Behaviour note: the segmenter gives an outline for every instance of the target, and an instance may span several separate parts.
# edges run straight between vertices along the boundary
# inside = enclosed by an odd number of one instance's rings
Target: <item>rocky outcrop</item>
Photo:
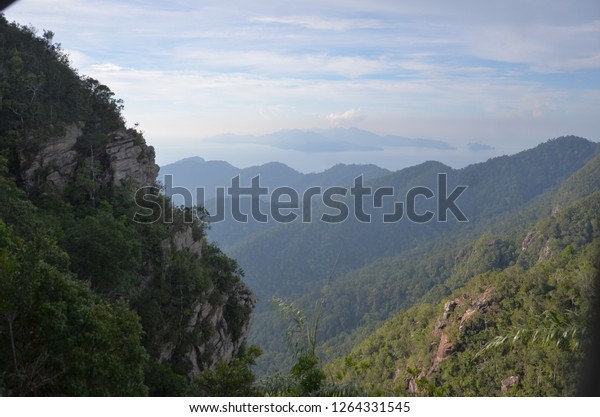
[[[226,317],[226,308],[243,309],[251,312],[257,301],[255,296],[244,284],[240,283],[229,293],[226,304],[214,307],[209,304],[197,303],[194,307],[194,314],[187,324],[189,331],[208,324],[215,330],[211,338],[201,345],[193,345],[185,355],[192,367],[188,375],[191,379],[204,369],[213,368],[218,362],[228,362],[238,354],[245,341],[251,325],[251,320],[245,321],[237,332],[232,331],[231,326]]]
[[[177,251],[185,251],[193,254],[199,259],[202,253],[203,240],[195,240],[193,234],[193,228],[189,225],[182,230],[176,232],[171,236],[162,242],[163,250],[173,249]]]
[[[256,296],[243,282],[239,281],[234,284],[232,288],[225,292],[221,292],[218,288],[213,288],[204,294],[199,294],[185,309],[190,312],[185,315],[184,328],[187,335],[201,334],[201,341],[189,343],[168,339],[162,342],[158,359],[158,363],[185,363],[188,370],[187,375],[191,381],[200,372],[206,369],[214,367],[218,362],[228,362],[239,354],[246,340],[252,321],[252,312],[257,302]],[[203,255],[203,247],[207,242],[202,235],[194,236],[194,227],[190,225],[184,225],[183,229],[174,232],[167,238],[162,241],[162,270],[167,269],[177,253],[186,253],[191,255],[199,263]],[[164,334],[169,333],[169,328],[164,328]],[[205,300],[222,300],[217,303]],[[193,336],[179,339],[194,339]]]
[[[551,258],[553,254],[553,251],[549,244],[546,244],[542,249],[540,252],[538,260],[538,262],[542,262],[543,261]]]
[[[505,392],[506,391],[515,386],[518,385],[518,384],[520,380],[519,376],[510,376],[502,380],[501,385],[501,391]]]
[[[472,317],[477,313],[485,313],[489,311],[492,305],[494,291],[493,287],[488,287],[472,301],[469,307],[460,318],[459,325],[459,333],[463,334],[468,327],[476,332],[482,330],[478,324],[472,325]]]
[[[433,361],[429,370],[427,371],[426,376],[433,374],[437,369],[440,363],[447,359],[449,356],[455,352],[455,344],[451,342],[447,333],[448,332],[440,332],[440,340],[437,348],[433,358]]]
[[[553,254],[552,248],[550,246],[547,238],[542,235],[535,230],[533,230],[528,232],[523,241],[521,245],[522,252],[525,253],[529,252],[531,257],[534,262],[540,262],[549,259]],[[537,255],[537,260],[534,258],[536,250],[540,249]]]
[[[525,237],[521,245],[522,252],[523,251],[527,251],[537,237],[537,232],[535,231],[529,231]]]
[[[189,368],[188,377],[191,381],[202,370],[213,368],[218,362],[228,362],[237,355],[245,342],[252,320],[244,321],[238,335],[232,332],[231,325],[227,320],[225,312],[227,306],[247,309],[251,312],[257,301],[255,296],[244,284],[240,283],[228,295],[227,303],[214,307],[207,303],[196,302],[192,307],[193,313],[186,326],[186,330],[190,333],[199,328],[210,328],[214,329],[210,338],[201,344],[191,345],[182,355]],[[176,344],[169,340],[163,345],[158,361],[162,363],[174,361],[178,351]]]
[[[480,331],[484,328],[479,321],[475,320],[476,314],[484,314],[490,311],[496,307],[499,301],[495,295],[495,290],[491,286],[485,288],[482,292],[475,297],[470,297],[466,295],[448,301],[443,305],[442,313],[436,322],[431,336],[437,341],[431,344],[433,353],[431,363],[420,372],[419,375],[410,377],[405,381],[408,392],[412,394],[420,394],[417,381],[428,377],[436,372],[442,362],[455,353],[461,350],[460,336],[468,332],[475,333]],[[452,326],[458,326],[458,340],[453,340],[450,336],[449,330]],[[400,369],[396,369],[397,377],[401,374]],[[460,305],[464,308],[459,309]]]
[[[87,154],[87,148],[78,146],[79,142],[85,137],[85,124],[81,122],[65,126],[63,134],[39,140],[39,138],[30,138],[28,142],[40,142],[36,151],[22,149],[18,152],[20,165],[21,178],[26,190],[30,191],[36,187],[46,185],[59,194],[63,194],[68,186],[75,181],[77,169],[82,166],[86,158],[92,156]],[[144,139],[137,131],[129,129],[116,131],[106,135],[106,141],[94,151],[93,159],[102,165],[95,179],[101,185],[111,187],[119,186],[125,181],[130,181],[138,185],[154,185],[160,168],[155,163],[154,149],[146,144]]]
[[[78,139],[83,135],[83,123],[75,123],[67,126],[63,135],[59,135],[51,137],[44,141],[40,149],[36,152],[27,151],[22,149],[18,151],[19,157],[21,175],[25,188],[29,190],[44,183],[48,183],[52,188],[61,194],[65,189],[73,180],[78,161],[77,153],[74,149]]]
[[[442,320],[447,320],[458,304],[460,304],[461,300],[457,298],[458,299],[447,301],[443,307]]]
[[[126,131],[122,130],[109,134],[110,142],[105,145],[104,152],[109,158],[110,171],[112,175],[110,180],[113,187],[121,184],[124,180],[128,180],[140,185],[147,185],[154,184],[160,168],[155,163],[155,156],[153,147],[146,145],[145,141],[141,135],[135,131],[130,130]]]
[[[463,304],[464,300],[460,298],[455,298],[457,299],[447,301],[444,305],[442,314],[435,325],[432,334],[433,337],[439,337],[439,342],[435,351],[431,365],[427,371],[423,373],[424,376],[428,376],[436,371],[440,363],[444,361],[449,356],[455,352],[455,344],[451,342],[447,331],[447,326],[451,323],[450,318],[456,307]]]

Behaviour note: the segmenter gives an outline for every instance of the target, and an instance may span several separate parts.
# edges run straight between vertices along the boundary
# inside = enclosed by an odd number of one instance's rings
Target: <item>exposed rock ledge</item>
[[[229,362],[239,353],[245,341],[251,325],[251,320],[244,322],[239,335],[235,338],[225,318],[223,304],[215,308],[209,305],[197,303],[194,307],[194,314],[188,323],[188,327],[190,331],[209,322],[216,331],[206,343],[200,346],[194,346],[184,355],[193,367],[188,375],[191,379],[204,369],[213,368],[218,362]],[[255,296],[243,283],[239,283],[229,294],[227,305],[235,304],[252,310],[257,301]]]
[[[19,152],[21,175],[23,181],[26,189],[30,189],[45,182],[49,183],[54,189],[62,193],[71,182],[74,177],[78,162],[77,151],[74,149],[78,139],[83,135],[83,123],[77,123],[66,126],[64,136],[59,136],[51,137],[46,140],[40,150],[36,153],[34,157],[30,157],[23,151]]]
[[[80,122],[65,126],[64,134],[46,138],[41,143],[40,148],[34,153],[21,150],[19,154],[21,175],[25,188],[29,190],[44,183],[48,184],[56,193],[63,194],[69,184],[73,183],[77,169],[85,158],[76,149],[77,142],[84,136],[84,123]],[[154,185],[159,168],[155,163],[155,156],[153,147],[147,145],[143,137],[134,130],[119,130],[109,134],[107,140],[95,156],[96,160],[103,164],[102,173],[98,179],[103,185],[113,187],[120,185],[125,179],[140,185]]]
[[[155,163],[154,147],[147,146],[142,136],[136,133],[132,135],[132,131],[118,131],[111,134],[111,142],[105,146],[104,150],[110,159],[110,169],[112,173],[111,184],[113,186],[120,185],[123,180],[132,180],[139,185],[147,185],[154,184],[160,168]]]
[[[436,372],[440,364],[444,361],[451,355],[460,350],[460,341],[453,342],[450,338],[447,330],[448,326],[458,326],[459,335],[463,335],[468,330],[471,332],[478,332],[484,329],[479,324],[473,321],[473,317],[478,313],[484,314],[495,308],[498,302],[496,298],[495,290],[491,285],[482,291],[478,296],[473,298],[466,296],[458,297],[452,300],[448,300],[444,305],[442,313],[435,325],[432,334],[433,337],[439,337],[439,343],[431,345],[434,350],[432,361],[428,369],[422,371],[418,376],[410,378],[406,381],[408,392],[412,394],[418,394],[419,390],[417,380],[427,377]],[[456,314],[455,309],[462,305],[468,306],[463,314]],[[400,375],[399,369],[395,374]]]
[[[194,240],[192,227],[185,227],[184,229],[175,233],[170,237],[166,239],[162,242],[163,250],[167,250],[171,248],[178,251],[186,251],[194,254],[197,258],[201,258],[203,242],[202,239],[198,241]]]

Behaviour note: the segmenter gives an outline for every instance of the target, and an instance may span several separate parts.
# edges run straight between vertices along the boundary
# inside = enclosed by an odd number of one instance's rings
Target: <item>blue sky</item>
[[[242,167],[278,159],[301,171],[321,170],[336,163],[376,163],[392,170],[433,158],[455,167],[533,146],[549,138],[570,134],[599,139],[600,125],[600,3],[593,1],[407,1],[237,1],[21,0],[4,12],[9,20],[53,31],[79,72],[99,79],[125,101],[125,116],[130,124],[137,123],[157,152],[157,163],[163,164],[192,155],[226,160]],[[379,133],[440,140],[453,144],[454,150],[395,149],[372,152],[305,153],[252,143],[222,143],[203,139],[226,132],[242,135],[260,135],[283,129],[303,129],[351,126]],[[468,143],[486,144],[494,150],[477,150]]]

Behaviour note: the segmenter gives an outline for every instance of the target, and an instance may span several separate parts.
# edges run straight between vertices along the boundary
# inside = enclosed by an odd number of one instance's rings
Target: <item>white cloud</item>
[[[111,63],[102,63],[98,64],[91,64],[89,67],[91,71],[103,73],[108,72],[114,72],[126,70],[124,67]]]
[[[352,108],[340,114],[331,113],[326,116],[326,118],[332,125],[339,126],[349,126],[355,123],[364,119],[364,115],[361,114],[361,110]]]
[[[351,19],[329,18],[325,18],[317,16],[291,16],[289,17],[256,17],[251,19],[252,21],[271,24],[284,24],[304,27],[308,29],[342,31],[361,29],[373,29],[383,27],[380,21],[369,19]]]

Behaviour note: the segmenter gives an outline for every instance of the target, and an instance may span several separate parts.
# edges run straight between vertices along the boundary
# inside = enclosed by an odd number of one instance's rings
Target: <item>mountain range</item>
[[[376,171],[365,183],[373,188],[392,187],[396,196],[404,196],[412,187],[425,186],[435,191],[438,174],[447,174],[449,194],[459,184],[468,187],[456,202],[469,219],[463,224],[452,217],[445,223],[416,224],[405,219],[393,224],[387,224],[375,215],[368,224],[351,217],[341,224],[326,224],[322,222],[279,224],[243,224],[227,221],[214,225],[208,236],[219,240],[245,271],[245,279],[258,295],[259,299],[249,340],[266,350],[257,368],[266,373],[276,365],[290,360],[283,335],[286,329],[271,304],[272,299],[294,300],[301,308],[311,311],[316,300],[327,298],[327,306],[321,314],[319,334],[324,358],[339,357],[340,353],[349,352],[354,345],[396,313],[408,308],[433,291],[440,297],[463,284],[470,278],[485,269],[475,268],[449,283],[455,269],[448,264],[450,254],[455,257],[482,236],[519,236],[537,221],[575,200],[568,197],[568,181],[598,153],[598,144],[576,137],[561,137],[514,155],[498,157],[457,170],[438,162],[430,161],[394,172]],[[361,167],[357,166],[346,176],[341,176],[336,185],[348,187]],[[422,199],[418,210],[435,210],[435,202]],[[315,185],[324,180],[332,169],[311,177]],[[324,213],[328,209],[317,201],[312,208],[316,213]],[[366,201],[363,208],[374,213],[379,213],[370,201]],[[498,267],[507,267],[511,261],[496,258]],[[598,189],[594,181],[580,197]],[[437,258],[438,265],[428,265],[426,260]],[[391,202],[384,203],[383,211],[392,210]],[[345,201],[352,210],[354,200],[346,197]],[[578,184],[587,177],[579,174]],[[497,250],[504,250],[500,239]]]
[[[182,187],[192,191],[202,187],[206,203],[216,197],[216,189],[231,187],[233,177],[239,176],[241,186],[249,186],[252,178],[256,176],[260,176],[260,185],[272,190],[278,187],[289,186],[301,192],[311,186],[317,186],[326,187],[334,185],[350,185],[356,177],[362,175],[366,180],[389,174],[389,170],[373,165],[338,164],[322,172],[303,174],[280,162],[273,162],[246,168],[238,168],[224,161],[207,161],[197,156],[183,159],[167,165],[162,166],[159,172],[159,180],[166,185],[165,176],[171,175],[173,187]],[[167,192],[168,195],[173,197],[175,204],[183,204],[181,196]],[[197,193],[193,192],[194,204]]]

